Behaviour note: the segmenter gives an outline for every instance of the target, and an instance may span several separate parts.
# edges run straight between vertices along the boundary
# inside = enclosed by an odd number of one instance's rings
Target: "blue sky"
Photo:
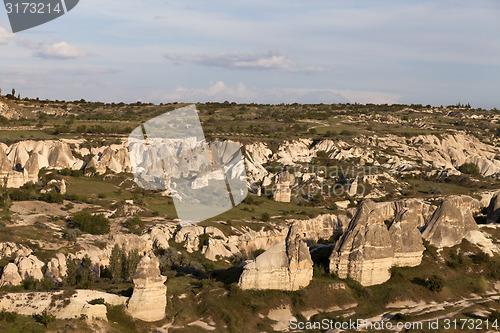
[[[6,12],[0,7],[0,87],[5,91],[15,88],[24,96],[70,100],[82,98],[97,101],[191,102],[222,101],[269,103],[327,103],[348,102],[371,103],[416,103],[438,105],[469,103],[473,106],[487,108],[500,107],[500,1],[496,0],[426,0],[358,1],[234,0],[230,1],[116,0],[82,0],[72,11],[60,18],[41,26],[11,35]]]

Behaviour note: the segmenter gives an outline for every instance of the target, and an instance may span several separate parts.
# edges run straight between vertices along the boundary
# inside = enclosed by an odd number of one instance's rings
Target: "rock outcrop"
[[[463,239],[467,237],[470,232],[475,231],[480,231],[473,217],[471,209],[476,206],[472,198],[466,197],[453,196],[445,198],[440,207],[435,212],[421,235],[431,244],[439,248],[446,247],[451,247],[461,243]]]
[[[21,284],[22,280],[23,280],[19,274],[18,269],[18,267],[13,263],[9,263],[4,267],[2,275],[0,279],[0,287],[7,286],[17,286]]]
[[[375,204],[371,201],[364,201],[357,213],[350,223],[348,229],[336,244],[330,258],[330,271],[338,274],[340,278],[345,278],[350,277],[359,282],[364,286],[368,286],[382,283],[386,281],[390,278],[390,268],[393,264],[394,252],[390,235],[384,222],[383,217],[377,209]]]
[[[134,290],[132,296],[129,300],[127,306],[127,312],[133,317],[144,321],[151,322],[160,320],[164,318],[167,299],[166,292],[166,287],[164,284],[167,278],[161,275],[159,267],[159,260],[152,252],[148,252],[141,260],[138,265],[137,270],[133,278],[134,286]]]
[[[292,233],[300,235],[301,239],[309,243],[320,240],[328,240],[336,234],[341,233],[347,228],[349,221],[346,215],[323,214],[308,220],[294,220],[291,226]]]
[[[17,257],[14,263],[17,265],[21,278],[24,279],[31,277],[36,280],[40,280],[44,278],[43,274],[41,270],[44,265],[44,263],[37,258],[37,257],[33,255],[29,255],[28,257]]]
[[[267,289],[290,290],[297,290],[306,286],[310,283],[313,273],[313,263],[306,243],[300,239],[300,235],[289,232],[286,239],[276,244],[260,255],[253,261],[248,263],[244,266],[244,270],[239,280],[239,286],[243,289],[255,289],[262,290]]]
[[[1,242],[0,245],[0,259],[5,258],[9,258],[13,257],[15,258],[21,256],[27,256],[31,254],[32,250],[20,244],[19,244],[12,242]]]
[[[291,186],[295,183],[295,176],[287,171],[284,171],[276,176],[275,184],[273,191],[273,197],[275,201],[280,202],[291,202],[291,193],[292,195]]]
[[[53,280],[56,284],[61,284],[63,280],[67,273],[66,259],[63,253],[57,253],[56,257],[51,259],[47,264],[47,268],[45,274],[46,277]]]

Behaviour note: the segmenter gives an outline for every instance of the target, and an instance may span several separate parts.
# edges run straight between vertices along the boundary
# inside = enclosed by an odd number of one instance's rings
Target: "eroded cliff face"
[[[350,277],[366,286],[378,284],[385,282],[390,278],[389,270],[393,263],[394,252],[389,232],[384,222],[383,215],[376,209],[376,205],[371,201],[364,201],[346,231],[336,244],[330,258],[330,271],[338,274],[340,278],[345,278]]]
[[[461,243],[463,239],[467,237],[471,231],[480,231],[473,217],[472,209],[475,207],[479,208],[479,204],[476,200],[469,197],[449,197],[444,200],[439,208],[435,212],[423,231],[422,235],[430,244],[439,248],[446,247],[451,247]]]
[[[500,177],[500,160],[496,159],[498,147],[483,143],[473,136],[457,133],[439,137],[432,135],[422,135],[407,139],[391,135],[369,138],[355,138],[350,144],[340,140],[335,141],[328,139],[317,141],[303,139],[282,142],[274,152],[263,141],[243,146],[248,187],[259,195],[265,186],[274,185],[276,201],[288,202],[294,195],[292,187],[298,184],[323,180],[324,175],[315,174],[303,168],[304,164],[310,163],[321,153],[332,160],[342,161],[359,158],[359,166],[370,165],[383,168],[392,172],[405,172],[455,175],[460,174],[458,167],[464,163],[472,163],[478,166],[482,176]],[[0,144],[0,175],[9,177],[9,187],[18,187],[27,182],[37,180],[36,169],[49,168],[95,169],[97,173],[102,174],[108,169],[115,173],[132,172],[130,154],[125,142],[96,148],[88,148],[84,140],[36,141],[26,140],[10,145]],[[356,185],[360,181],[371,184],[373,188],[371,193],[355,193],[356,186],[350,186],[352,196],[361,196],[369,198],[381,197],[385,195],[383,188],[377,181],[377,177],[381,177],[387,181],[391,181],[391,176],[382,174],[350,179]],[[185,165],[166,165],[169,174],[179,175],[182,170],[189,170],[192,166],[188,160]],[[271,164],[277,164],[289,173],[271,171]],[[178,147],[180,155],[189,148],[187,143]],[[75,156],[91,159],[87,164]],[[140,154],[131,145],[131,154]],[[32,161],[27,165],[28,159],[36,153]],[[223,146],[231,141],[224,141],[219,144]],[[240,169],[235,177],[243,173]],[[386,162],[378,162],[381,157]],[[152,165],[146,158],[145,162]],[[153,171],[164,172],[158,169]],[[24,174],[25,169],[30,171]]]
[[[409,203],[404,207],[398,209],[393,222],[389,229],[389,233],[394,253],[393,265],[402,267],[407,266],[418,266],[421,262],[425,248],[423,245],[422,236],[418,228],[426,223],[423,217],[423,203],[415,200]]]
[[[474,219],[473,212],[478,212],[482,206],[480,201],[468,196],[449,196],[444,198],[438,209],[421,199],[407,199],[394,202],[376,203],[369,201],[364,201],[350,222],[343,235],[336,244],[330,258],[330,270],[338,274],[342,278],[350,277],[366,286],[383,283],[391,277],[389,271],[392,266],[418,266],[421,262],[424,249],[422,238],[428,240],[430,244],[439,248],[456,246],[465,239],[478,246],[481,250],[490,255],[500,250],[492,241],[481,232]]]
[[[167,302],[167,288],[164,284],[167,278],[161,275],[159,267],[159,259],[150,251],[144,256],[139,263],[135,274],[133,278],[134,286],[134,290],[132,295],[127,304],[127,312],[133,317],[144,321],[151,322],[157,321],[163,319],[165,315],[165,310]]]
[[[254,260],[246,264],[239,280],[238,285],[243,289],[252,289],[263,290],[267,289],[288,290],[297,290],[307,286],[312,279],[313,271],[313,263],[307,246],[305,242],[301,240],[300,235],[295,234],[290,231],[286,239],[276,244],[260,255]]]
[[[492,198],[490,204],[488,208],[487,222],[490,223],[500,223],[500,194],[498,194]]]

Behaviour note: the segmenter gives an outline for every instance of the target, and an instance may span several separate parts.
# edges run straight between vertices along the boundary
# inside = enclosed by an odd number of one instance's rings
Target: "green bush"
[[[199,242],[199,246],[198,246],[200,251],[202,250],[203,246],[208,246],[209,241],[210,237],[210,235],[206,233],[203,234],[198,236]]]
[[[432,275],[431,277],[426,280],[427,287],[430,291],[435,292],[441,292],[444,286],[444,281],[441,277],[436,275]]]
[[[481,251],[480,252],[474,255],[472,259],[473,263],[478,264],[489,263],[491,260],[490,256],[487,254]]]
[[[13,312],[10,312],[3,310],[0,313],[0,321],[5,321],[10,323],[14,323],[15,322],[17,317],[17,313]]]
[[[16,188],[18,189],[13,189],[9,190],[9,196],[12,201],[27,201],[31,200],[37,196],[34,196],[33,192],[27,189],[21,188]]]
[[[476,176],[480,175],[480,171],[477,165],[473,163],[464,163],[459,167],[459,171],[463,173],[468,174],[475,176]]]
[[[33,316],[36,321],[42,324],[46,327],[52,322],[55,321],[55,316],[50,314],[46,311],[44,311],[40,314],[36,314]]]
[[[83,232],[94,234],[104,234],[109,233],[110,229],[110,224],[108,219],[102,214],[98,215],[92,215],[85,211],[81,211],[73,214],[72,219],[72,224]]]
[[[447,262],[447,265],[452,268],[456,269],[464,266],[465,262],[465,261],[464,257],[462,253],[457,253],[459,254],[452,253],[450,257],[450,261]]]
[[[39,198],[40,201],[44,201],[50,203],[57,203],[62,204],[64,199],[64,195],[61,194],[56,192],[50,191],[52,192],[49,192],[42,194]]]
[[[269,222],[270,220],[270,215],[267,213],[263,213],[261,216],[261,220],[264,222]]]
[[[140,233],[140,229],[139,228],[142,222],[140,218],[137,215],[136,217],[129,219],[125,222],[126,227],[128,228],[130,232],[135,233]]]
[[[98,298],[94,299],[87,302],[92,305],[101,304],[105,304],[105,302],[104,298]]]
[[[410,316],[402,313],[397,313],[390,319],[396,321],[401,321],[405,322],[410,320]]]

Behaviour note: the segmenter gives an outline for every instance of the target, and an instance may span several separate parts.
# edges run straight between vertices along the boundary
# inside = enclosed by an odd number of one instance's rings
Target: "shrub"
[[[460,253],[457,254],[453,253],[452,253],[450,257],[451,260],[447,262],[447,265],[450,267],[455,269],[460,267],[464,266],[465,262],[464,256]]]
[[[490,313],[490,314],[488,318],[492,321],[494,322],[495,321],[500,322],[500,311],[494,310]]]
[[[480,252],[474,255],[472,259],[473,263],[478,264],[489,263],[491,259],[489,255],[481,251]]]
[[[442,291],[444,285],[444,281],[441,277],[436,275],[432,275],[431,277],[426,280],[426,284],[428,289],[433,292],[438,292]]]
[[[64,199],[64,195],[61,194],[56,192],[50,191],[52,192],[49,192],[42,194],[39,198],[40,201],[44,201],[50,203],[57,203],[62,204]]]
[[[140,232],[139,227],[140,226],[142,222],[140,218],[137,215],[135,218],[129,219],[125,222],[126,227],[128,228],[130,232],[137,233],[139,233]]]
[[[50,323],[54,321],[55,321],[55,316],[50,314],[46,311],[44,311],[40,314],[36,314],[33,316],[36,321],[42,324],[47,328],[49,324]]]
[[[13,312],[10,312],[3,310],[0,313],[0,321],[4,321],[8,322],[13,323],[15,322],[17,317],[17,313]]]
[[[102,214],[98,215],[92,215],[85,211],[81,211],[73,214],[72,221],[75,226],[83,232],[87,232],[93,234],[104,234],[109,233],[110,229],[110,224],[108,219]]]
[[[473,163],[464,163],[459,167],[459,171],[463,173],[468,174],[475,176],[476,176],[480,175],[480,171],[477,165]]]
[[[101,304],[105,304],[105,302],[104,298],[98,298],[94,299],[87,302],[92,305]]]
[[[408,315],[401,313],[396,313],[392,318],[392,320],[397,321],[403,321],[405,322],[411,319],[410,318]]]
[[[20,188],[16,188],[18,189],[11,189],[9,192],[9,196],[12,201],[28,201],[33,199],[33,195],[31,191],[26,189]]]
[[[203,234],[198,236],[199,240],[199,251],[200,249],[200,252],[203,247],[204,246],[208,246],[209,241],[210,237],[210,235],[206,233]]]
[[[263,213],[261,216],[261,220],[264,222],[269,222],[270,220],[270,215],[267,213]]]

